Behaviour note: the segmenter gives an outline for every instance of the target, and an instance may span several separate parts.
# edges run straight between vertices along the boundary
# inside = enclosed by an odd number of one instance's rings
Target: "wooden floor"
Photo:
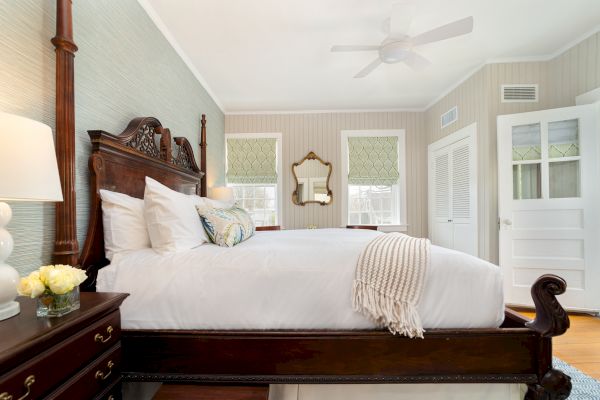
[[[176,400],[180,399],[191,400],[268,400],[269,385],[255,386],[224,386],[202,385],[191,385],[163,384],[153,398],[153,400]]]
[[[570,314],[571,328],[562,336],[553,338],[553,351],[554,355],[594,378],[600,381],[600,318],[584,314]],[[524,315],[530,318],[534,318],[535,313],[527,311],[519,311]]]

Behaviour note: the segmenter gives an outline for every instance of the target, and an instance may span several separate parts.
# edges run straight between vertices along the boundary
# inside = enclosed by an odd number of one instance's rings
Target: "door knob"
[[[504,219],[503,218],[502,223],[507,226],[511,226],[512,224],[512,220],[508,219]]]

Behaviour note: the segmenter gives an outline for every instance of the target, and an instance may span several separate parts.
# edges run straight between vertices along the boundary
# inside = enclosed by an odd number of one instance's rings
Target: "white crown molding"
[[[598,25],[592,29],[584,34],[567,43],[561,47],[553,53],[548,56],[548,61],[558,57],[572,48],[596,34],[600,31],[600,25]]]
[[[172,47],[206,91],[222,112],[226,112],[222,103],[221,103],[216,95],[207,82],[195,67],[192,62],[180,46],[158,14],[147,0],[137,0],[140,5]]]
[[[252,110],[248,111],[230,111],[225,113],[226,116],[245,115],[283,115],[290,114],[288,115],[305,114],[322,114],[345,113],[367,113],[390,112],[422,112],[426,110],[423,108],[400,108],[396,109],[392,108],[393,109],[329,109],[307,110],[272,110],[256,111]]]
[[[468,73],[462,78],[450,86],[446,89],[439,95],[430,102],[424,107],[423,111],[427,111],[436,104],[449,94],[454,90],[460,86],[477,73],[484,67],[488,64],[486,63],[480,64]]]

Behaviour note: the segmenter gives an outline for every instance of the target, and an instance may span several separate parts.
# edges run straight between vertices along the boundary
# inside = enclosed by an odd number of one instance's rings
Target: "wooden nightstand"
[[[117,399],[121,398],[120,389],[121,334],[119,306],[128,295],[115,293],[81,293],[81,308],[61,318],[38,318],[35,314],[36,300],[20,297],[21,313],[17,316],[0,322],[0,400],[35,399],[43,398],[54,399]]]

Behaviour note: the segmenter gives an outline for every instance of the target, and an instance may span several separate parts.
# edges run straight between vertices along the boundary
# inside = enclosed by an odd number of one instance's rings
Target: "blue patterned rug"
[[[600,400],[600,382],[585,374],[569,364],[555,357],[553,359],[553,367],[560,370],[570,376],[572,381],[572,391],[569,400]]]

